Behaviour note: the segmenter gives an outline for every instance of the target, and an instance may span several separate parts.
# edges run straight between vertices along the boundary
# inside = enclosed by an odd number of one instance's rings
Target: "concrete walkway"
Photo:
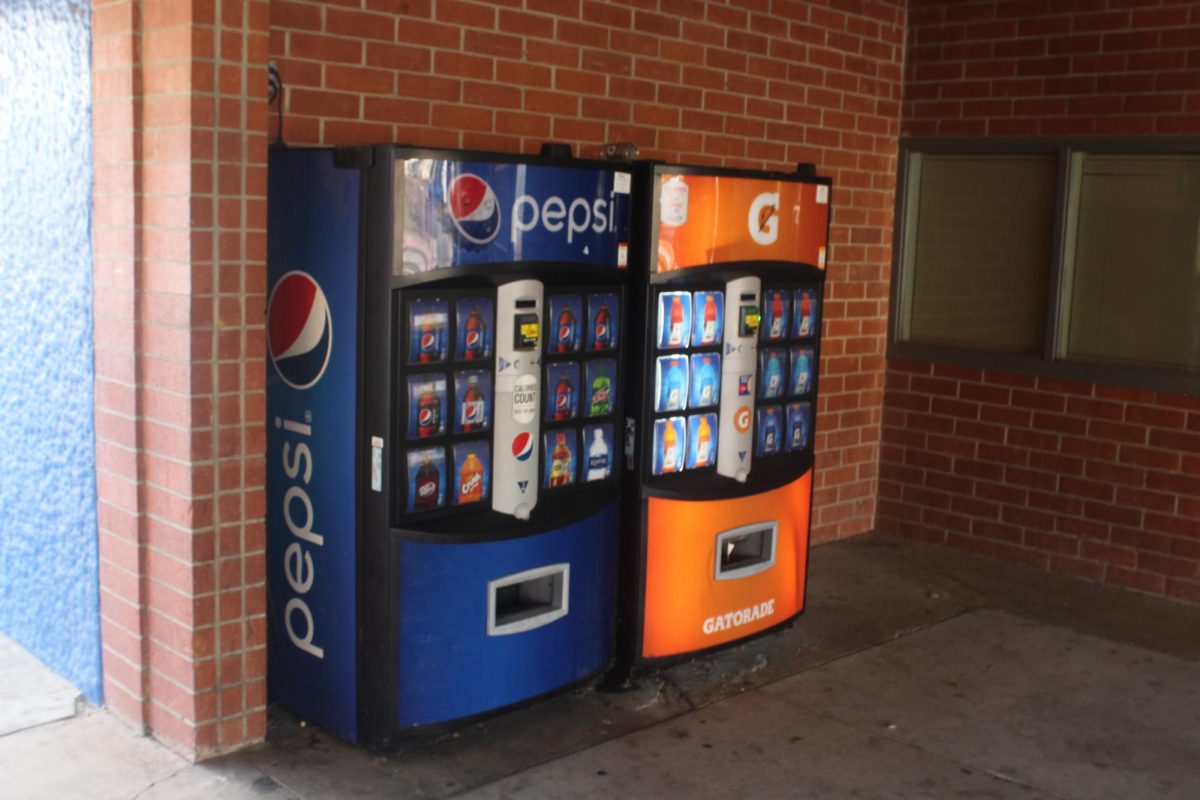
[[[605,798],[1200,798],[1200,609],[991,562],[919,543],[869,536],[813,550],[807,613],[791,630],[675,668],[625,693],[572,692],[448,735],[412,740],[386,759],[362,753],[282,712],[273,714],[268,745],[194,766],[95,710],[0,736],[0,796],[7,798]]]

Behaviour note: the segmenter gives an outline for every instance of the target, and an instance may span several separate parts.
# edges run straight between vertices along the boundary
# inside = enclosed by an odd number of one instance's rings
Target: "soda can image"
[[[447,384],[445,376],[439,373],[411,375],[407,377],[408,393],[408,415],[407,434],[408,438],[427,438],[444,435],[446,431],[447,395]]]
[[[654,430],[652,474],[657,475],[678,473],[684,468],[687,443],[686,426],[684,418],[680,416],[654,421]]]
[[[766,348],[759,352],[758,395],[761,399],[776,399],[784,396],[787,387],[788,355],[786,350],[779,348]]]
[[[763,300],[762,321],[760,327],[760,338],[765,341],[781,341],[788,338],[790,331],[791,290],[771,289],[763,292]]]
[[[613,426],[609,424],[589,425],[583,427],[583,439],[581,456],[584,460],[580,478],[581,482],[589,482],[605,480],[613,474],[616,455],[614,444]]]
[[[452,469],[453,505],[464,505],[481,501],[489,497],[490,479],[490,451],[488,441],[482,439],[453,445],[453,465]]]
[[[814,382],[815,356],[813,348],[809,347],[793,347],[790,353],[790,360],[789,395],[806,395],[812,390]]]
[[[785,447],[788,452],[802,451],[807,446],[809,437],[811,413],[811,407],[808,402],[802,403],[790,403],[787,407],[787,430]]]
[[[577,418],[579,402],[580,370],[578,362],[564,362],[546,365],[546,383],[545,421],[560,421]]]
[[[581,332],[586,324],[581,297],[577,295],[550,295],[548,299],[546,322],[546,326],[549,333],[546,337],[546,352],[551,354],[575,352],[580,350],[583,338]]]
[[[720,395],[721,371],[721,355],[717,353],[702,353],[690,355],[690,388],[688,404],[689,408],[700,408],[719,405]]]
[[[793,336],[797,338],[811,338],[817,334],[819,321],[820,302],[816,288],[806,288],[794,290],[793,315]]]
[[[446,484],[444,448],[434,447],[410,450],[406,452],[407,475],[407,511],[413,512],[427,511],[442,507],[445,503]]]
[[[616,293],[605,293],[601,294],[589,294],[588,301],[587,351],[601,351],[614,350],[618,343],[620,314],[619,297]]]
[[[697,415],[692,415],[687,418],[688,431],[685,469],[699,469],[716,465],[719,421],[715,412]]]
[[[447,357],[447,348],[448,304],[446,300],[418,298],[409,303],[409,335],[408,364],[437,363],[445,361]]]
[[[492,410],[492,374],[490,370],[455,371],[453,380],[454,388],[453,422],[452,429],[454,433],[469,433],[487,430],[490,426]]]
[[[724,295],[722,291],[695,291],[693,295],[693,302],[691,346],[696,347],[719,345],[723,338],[724,308]]]
[[[565,487],[575,484],[578,457],[578,446],[575,428],[566,428],[543,433],[544,456],[543,461],[543,486],[549,489]]]
[[[757,420],[755,442],[755,455],[760,456],[776,455],[782,451],[782,440],[784,433],[784,422],[782,408],[776,405],[770,405],[757,408]]]
[[[689,361],[685,354],[675,356],[661,356],[656,358],[655,396],[655,412],[677,411],[686,409],[689,383]]]
[[[659,350],[668,349],[686,348],[689,344],[692,325],[692,304],[690,292],[665,292],[659,295],[657,311],[657,346]]]
[[[616,363],[615,359],[596,359],[586,363],[582,399],[582,415],[586,417],[600,417],[610,415],[615,409],[615,401],[617,388]]]
[[[462,361],[483,361],[491,357],[494,344],[494,314],[492,300],[486,297],[464,297],[457,300],[455,304],[456,316],[455,359]]]

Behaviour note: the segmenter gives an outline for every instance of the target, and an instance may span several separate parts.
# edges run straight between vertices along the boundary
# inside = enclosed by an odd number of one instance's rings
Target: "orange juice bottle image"
[[[570,462],[571,454],[565,443],[565,434],[559,433],[556,437],[556,444],[551,456],[550,487],[557,487],[566,486],[570,479]]]
[[[470,451],[467,456],[460,471],[459,497],[457,501],[461,504],[476,502],[482,499],[483,493],[483,466],[474,451]]]
[[[677,465],[678,443],[675,427],[669,420],[666,424],[663,436],[662,469],[663,474],[677,471]]]
[[[708,466],[712,458],[711,449],[711,428],[706,415],[700,418],[697,430],[697,435],[695,461],[696,468]]]

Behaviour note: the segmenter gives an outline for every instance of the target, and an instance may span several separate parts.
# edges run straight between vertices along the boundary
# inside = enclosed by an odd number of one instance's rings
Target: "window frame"
[[[887,357],[1022,373],[1088,383],[1106,384],[1186,394],[1200,394],[1200,370],[1146,367],[1071,360],[1066,357],[1065,328],[1070,310],[1064,306],[1067,295],[1068,260],[1076,244],[1068,234],[1075,221],[1073,215],[1078,206],[1080,173],[1071,166],[1082,155],[1200,155],[1200,136],[1149,136],[1143,137],[902,137],[899,143],[894,213],[891,284],[889,295]],[[993,156],[1034,154],[1053,155],[1057,160],[1055,193],[1043,344],[1041,354],[1024,354],[975,347],[902,341],[901,332],[906,327],[910,277],[906,271],[916,218],[908,214],[918,188],[912,169],[913,158],[925,155],[966,155]]]

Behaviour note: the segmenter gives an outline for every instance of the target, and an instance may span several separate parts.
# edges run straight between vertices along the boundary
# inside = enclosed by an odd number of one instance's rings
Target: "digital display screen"
[[[539,346],[540,336],[540,327],[539,318],[536,313],[521,313],[514,316],[514,338],[513,349],[518,350],[533,350]]]
[[[757,306],[751,305],[743,305],[739,307],[739,335],[745,337],[753,337],[757,336],[761,320],[761,315]]]

